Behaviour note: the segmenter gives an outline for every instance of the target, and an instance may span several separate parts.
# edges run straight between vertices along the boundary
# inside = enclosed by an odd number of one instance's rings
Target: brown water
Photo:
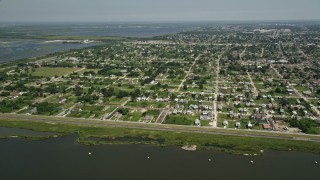
[[[0,140],[0,171],[1,179],[5,180],[18,179],[90,179],[147,179],[151,180],[176,179],[198,179],[196,180],[211,179],[223,180],[232,179],[240,179],[249,180],[253,179],[266,180],[277,179],[286,180],[303,179],[301,180],[314,179],[320,179],[320,156],[315,154],[291,152],[268,151],[264,155],[252,157],[227,154],[209,151],[188,152],[176,147],[169,147],[163,148],[145,145],[114,145],[84,146],[77,143],[75,136],[67,136],[69,137],[58,138],[41,141],[30,141],[19,139],[4,139]],[[249,163],[252,159],[254,163]],[[319,164],[315,164],[317,160]]]

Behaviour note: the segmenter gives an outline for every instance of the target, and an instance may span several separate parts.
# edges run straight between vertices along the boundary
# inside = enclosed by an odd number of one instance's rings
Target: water
[[[54,135],[54,133],[48,132],[37,132],[25,129],[12,128],[0,127],[0,136],[32,136],[41,137],[45,137],[49,136]]]
[[[3,62],[13,61],[25,58],[35,57],[57,52],[61,52],[73,49],[77,49],[95,45],[98,43],[84,44],[65,44],[54,42],[56,43],[45,43],[46,40],[37,39],[37,37],[46,36],[78,36],[86,38],[86,37],[99,36],[111,36],[134,37],[150,37],[176,33],[193,29],[192,25],[188,24],[137,24],[117,23],[107,24],[99,23],[95,24],[91,23],[75,24],[6,24],[0,23],[0,63]]]
[[[67,23],[53,24],[48,23],[36,24],[0,24],[0,30],[7,33],[10,35],[14,34],[19,35],[26,35],[30,36],[47,35],[70,36],[111,36],[134,37],[150,37],[181,32],[195,29],[197,26],[201,26],[204,24],[180,23]]]
[[[3,62],[13,61],[21,59],[35,57],[44,55],[56,52],[60,52],[67,51],[73,49],[78,49],[82,48],[97,45],[101,43],[79,44],[64,44],[61,42],[51,42],[47,43],[46,40],[28,39],[1,39],[0,37],[0,63]]]
[[[154,180],[173,179],[221,179],[225,180],[230,179],[243,179],[247,180],[252,179],[266,180],[275,179],[319,179],[320,173],[320,164],[315,164],[315,160],[320,161],[320,156],[313,154],[293,152],[286,152],[270,151],[261,156],[250,157],[246,156],[232,155],[209,151],[188,152],[176,147],[169,147],[163,148],[146,145],[114,145],[84,146],[77,143],[75,136],[67,136],[69,137],[58,138],[41,141],[30,141],[18,139],[4,139],[0,140],[0,167],[1,179],[150,179]],[[252,159],[254,163],[249,163]]]

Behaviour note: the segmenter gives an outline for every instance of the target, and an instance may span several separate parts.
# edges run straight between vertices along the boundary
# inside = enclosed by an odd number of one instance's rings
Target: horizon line
[[[280,22],[315,22],[319,21],[320,23],[320,19],[292,19],[288,20],[284,19],[282,20],[278,19],[280,20],[189,20],[153,20],[155,21],[149,20],[127,21],[121,21],[123,20],[115,21],[67,21],[1,21],[0,19],[0,23],[17,23],[21,24],[26,23],[42,24],[49,23],[151,23],[149,24],[156,23],[224,23],[233,22],[231,23],[240,22],[256,22],[254,23],[263,22],[273,22],[271,23]]]

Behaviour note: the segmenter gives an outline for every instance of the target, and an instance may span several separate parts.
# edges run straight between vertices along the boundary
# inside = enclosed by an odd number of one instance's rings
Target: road
[[[295,140],[313,142],[320,142],[320,136],[318,135],[299,134],[268,131],[245,130],[216,128],[206,127],[185,126],[177,125],[169,125],[153,123],[125,122],[121,121],[113,122],[115,121],[104,120],[77,118],[67,118],[48,116],[21,115],[13,114],[0,114],[0,120],[22,121],[41,122],[53,124],[59,124],[80,125],[94,127],[110,127],[125,128],[140,129],[161,131],[172,132],[192,133],[224,135],[229,136],[250,137],[272,139],[276,139]]]
[[[295,92],[295,94],[299,96],[299,98],[301,98],[309,104],[310,104],[311,108],[315,111],[318,117],[320,116],[320,112],[317,108],[317,107],[312,104],[309,99],[302,94],[296,89],[294,87],[292,84],[288,83],[289,87]],[[282,78],[282,77],[280,73],[279,73],[277,69],[272,66],[272,68],[276,73],[279,77],[281,80]]]
[[[282,45],[282,41],[279,41],[278,45],[279,51],[279,52],[283,59],[284,58],[286,61],[288,59],[285,55],[283,51]]]
[[[308,99],[296,89],[289,83],[290,88],[296,93],[294,94],[296,94],[301,98],[305,100],[303,101],[306,101],[316,113],[318,117],[320,116],[320,112],[317,108],[317,107],[312,104],[309,100],[310,99]]]
[[[252,86],[254,90],[254,97],[257,97],[258,96],[258,92],[254,83],[249,72],[247,72],[248,76],[249,79]]]
[[[166,109],[162,111],[158,117],[156,121],[156,123],[160,123],[160,124],[164,122],[166,117],[168,114],[170,110],[168,109]]]
[[[102,118],[102,120],[110,120],[113,116],[120,108],[124,108],[124,107],[131,99],[132,98],[128,98],[128,99],[115,109],[110,113],[105,114]]]
[[[246,46],[242,53],[239,55],[240,59],[240,60],[244,60],[242,58],[245,54],[248,46]]]
[[[192,69],[198,60],[200,59],[201,55],[198,55],[198,56],[194,61],[192,65],[189,69],[185,77],[184,78],[176,91],[177,92],[179,92],[185,82],[187,78],[190,74]]]
[[[263,47],[261,51],[260,57],[263,58],[265,49]]]
[[[217,60],[216,76],[216,80],[215,91],[213,105],[212,115],[212,119],[213,123],[212,124],[213,128],[216,128],[217,126],[218,113],[217,108],[218,99],[219,87],[219,82],[220,66],[220,60],[222,56],[223,55],[220,55]]]

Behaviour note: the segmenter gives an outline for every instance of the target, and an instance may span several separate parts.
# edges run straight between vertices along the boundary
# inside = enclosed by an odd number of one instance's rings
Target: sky
[[[182,21],[241,21],[252,20],[256,21],[263,20],[320,20],[320,0],[0,0],[0,22],[135,22]]]

